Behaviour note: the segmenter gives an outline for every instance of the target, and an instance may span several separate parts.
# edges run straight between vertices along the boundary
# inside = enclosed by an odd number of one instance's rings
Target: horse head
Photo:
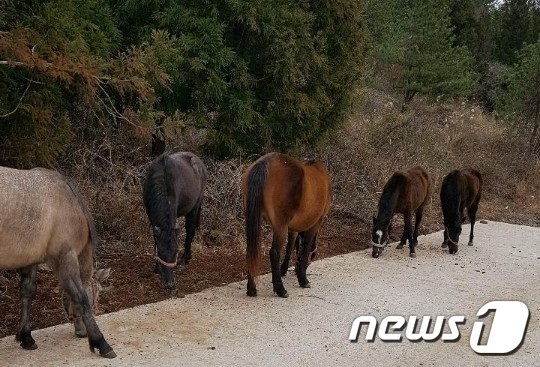
[[[177,234],[178,226],[176,225],[167,230],[168,229],[162,229],[158,226],[154,226],[153,229],[156,250],[155,255],[156,264],[154,270],[160,277],[161,280],[166,289],[171,290],[175,288],[174,276],[173,269],[177,267],[178,255]]]
[[[99,296],[102,291],[107,291],[110,287],[104,287],[105,283],[110,276],[111,271],[110,267],[105,269],[98,269],[88,283],[84,286],[85,292],[88,298],[90,306],[94,315],[97,315],[99,311],[98,307],[99,303]],[[65,291],[63,294],[63,307],[70,320],[74,323],[75,331],[75,335],[79,337],[87,337],[87,332],[82,317]]]
[[[446,226],[446,229],[448,236],[447,244],[449,249],[449,254],[453,254],[457,253],[459,240],[459,237],[462,231],[461,223],[457,222],[450,225]]]
[[[392,226],[391,222],[385,225],[379,222],[375,216],[373,217],[372,236],[372,245],[373,249],[372,253],[372,257],[377,258],[379,257],[383,250],[383,248],[387,246]]]

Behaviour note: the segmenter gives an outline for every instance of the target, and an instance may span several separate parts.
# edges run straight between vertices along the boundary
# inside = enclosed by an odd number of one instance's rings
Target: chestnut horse
[[[64,299],[64,303],[75,324],[75,332],[77,336],[88,336],[89,345],[92,352],[96,347],[104,358],[114,358],[116,354],[104,338],[94,318],[94,313],[100,288],[96,280],[103,277],[103,272],[94,274],[94,258],[95,248],[98,240],[92,216],[83,199],[73,184],[57,172],[45,169],[19,170],[0,166],[0,269],[18,269],[21,278],[20,289],[20,296],[22,307],[20,323],[16,337],[24,349],[36,349],[37,345],[31,335],[30,318],[31,303],[36,293],[36,279],[38,263],[47,263],[59,277],[62,288],[67,295]]]
[[[247,295],[253,297],[258,295],[254,278],[258,275],[260,258],[260,237],[261,217],[271,224],[273,232],[273,238],[270,254],[272,273],[273,291],[283,298],[289,297],[281,279],[280,264],[280,255],[282,247],[289,237],[289,247],[296,239],[296,233],[301,233],[299,253],[295,268],[298,281],[301,287],[309,289],[310,285],[306,275],[311,249],[324,218],[329,211],[331,199],[331,187],[327,170],[321,162],[313,161],[303,162],[280,153],[269,153],[255,161],[242,175],[241,185],[246,217],[247,258],[248,275]]]
[[[482,186],[482,177],[480,173],[473,169],[464,169],[451,171],[443,180],[440,196],[442,209],[444,218],[444,238],[442,246],[444,248],[448,246],[450,254],[455,254],[458,249],[459,236],[461,233],[461,225],[468,215],[471,225],[469,240],[468,246],[473,246],[474,228],[478,206],[481,198]]]
[[[428,174],[420,167],[414,167],[407,170],[394,173],[385,185],[378,204],[378,215],[373,217],[372,237],[373,247],[372,255],[375,259],[379,257],[383,248],[387,245],[392,226],[391,222],[394,214],[399,213],[404,215],[404,231],[399,244],[396,248],[401,249],[408,239],[409,243],[410,257],[416,257],[415,247],[418,242],[417,238],[419,228],[422,218],[424,208],[431,194],[431,183]],[[413,213],[415,216],[415,223],[414,232],[412,229],[412,219]]]

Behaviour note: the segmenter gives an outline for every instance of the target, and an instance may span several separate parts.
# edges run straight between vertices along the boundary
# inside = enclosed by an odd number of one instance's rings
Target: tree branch
[[[6,118],[15,113],[19,108],[25,96],[28,91],[30,86],[32,83],[32,81],[30,80],[26,87],[26,88],[19,100],[17,106],[12,111],[0,116],[0,118]]]

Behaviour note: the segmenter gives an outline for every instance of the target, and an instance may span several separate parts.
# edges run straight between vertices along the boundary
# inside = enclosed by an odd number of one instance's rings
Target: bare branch
[[[25,96],[28,91],[30,86],[32,83],[32,81],[30,80],[26,87],[26,88],[19,100],[17,106],[12,111],[0,116],[0,118],[6,118],[15,113],[19,108]]]

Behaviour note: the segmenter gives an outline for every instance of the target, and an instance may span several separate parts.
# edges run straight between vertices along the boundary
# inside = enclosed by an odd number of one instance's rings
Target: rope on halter
[[[375,247],[381,248],[385,248],[387,246],[388,242],[386,242],[382,244],[377,243],[372,241],[372,245]]]
[[[167,262],[161,259],[158,254],[157,246],[155,246],[155,252],[154,259],[160,263],[162,265],[169,268],[175,268],[177,265],[178,258],[178,254],[179,252],[177,250],[174,262]]]
[[[178,254],[177,252],[174,262],[170,262],[170,263],[163,260],[157,255],[157,252],[156,255],[155,254],[154,259],[160,263],[162,265],[169,268],[174,268],[177,266]]]
[[[448,242],[457,247],[458,247],[458,242],[453,241],[450,237],[449,235],[447,239],[447,245],[448,243]]]

